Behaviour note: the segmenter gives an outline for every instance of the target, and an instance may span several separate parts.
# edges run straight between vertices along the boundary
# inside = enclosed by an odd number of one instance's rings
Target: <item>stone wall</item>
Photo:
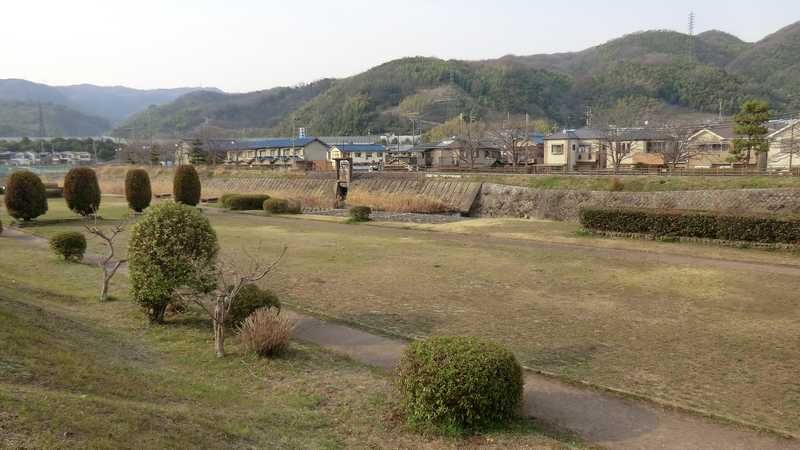
[[[353,180],[350,191],[354,193],[363,192],[388,196],[401,194],[426,197],[440,201],[448,206],[454,211],[466,214],[470,212],[481,190],[481,183],[452,181],[438,181],[425,179],[379,178],[361,178]]]
[[[485,217],[510,217],[546,219],[577,222],[581,207],[616,207],[661,208],[738,212],[800,214],[800,189],[760,189],[648,192],[620,192],[545,190],[485,183],[472,211],[473,215]]]

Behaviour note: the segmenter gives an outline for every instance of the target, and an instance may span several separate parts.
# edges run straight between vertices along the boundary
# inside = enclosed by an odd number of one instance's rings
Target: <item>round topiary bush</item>
[[[55,253],[66,261],[70,261],[77,262],[83,259],[87,246],[87,242],[85,237],[82,233],[76,232],[64,232],[52,236],[49,240],[49,246]]]
[[[218,250],[217,236],[209,221],[198,209],[178,203],[163,203],[148,208],[142,217],[132,229],[128,253],[132,297],[145,311],[152,323],[163,323],[164,314],[173,297],[174,289],[183,286],[201,288],[207,284],[197,277],[197,268],[211,264]]]
[[[399,362],[397,383],[402,397],[402,405],[411,424],[436,426],[449,431],[461,431],[500,423],[513,417],[518,410],[522,399],[523,388],[522,369],[513,354],[499,345],[468,337],[435,337],[427,340],[411,343]]]
[[[355,221],[362,222],[369,221],[372,211],[370,207],[366,206],[354,206],[349,209],[349,215],[351,219]]]
[[[46,213],[48,209],[46,190],[45,185],[37,175],[29,171],[19,171],[12,174],[8,179],[6,183],[6,190],[4,199],[6,208],[10,216],[26,221],[36,218]]]
[[[233,211],[248,211],[261,210],[265,201],[269,199],[270,195],[258,194],[249,194],[236,195],[225,198],[225,207]]]
[[[182,165],[177,168],[175,174],[173,182],[173,193],[175,202],[192,206],[196,206],[200,202],[201,196],[201,185],[199,176],[194,166],[188,165]]]
[[[74,212],[83,216],[94,214],[99,210],[101,199],[101,193],[98,180],[94,170],[87,167],[77,167],[70,170],[64,178],[64,184],[63,195],[69,208]]]
[[[280,312],[281,307],[281,303],[276,294],[269,290],[259,288],[258,286],[252,284],[243,286],[235,297],[227,316],[227,323],[233,327],[237,327],[249,316],[258,309],[263,308],[273,308]]]
[[[126,199],[130,208],[136,212],[140,213],[150,206],[152,198],[152,193],[150,180],[148,172],[143,169],[132,169],[126,172],[125,185],[125,191]]]

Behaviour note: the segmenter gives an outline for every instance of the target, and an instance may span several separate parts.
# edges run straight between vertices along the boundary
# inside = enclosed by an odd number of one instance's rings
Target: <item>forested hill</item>
[[[111,124],[106,120],[94,116],[90,116],[65,106],[44,102],[41,106],[42,117],[44,121],[46,134],[51,137],[66,137],[99,136],[111,129]],[[0,137],[11,137],[40,136],[39,104],[26,102],[0,100]]]
[[[609,115],[618,110],[632,111],[641,119],[657,120],[667,116],[709,114],[733,114],[745,99],[766,98],[777,112],[800,110],[800,97],[792,94],[800,89],[800,23],[788,27],[756,43],[744,42],[733,35],[719,31],[709,31],[694,37],[671,31],[650,31],[631,34],[579,52],[547,55],[510,56],[484,61],[451,61],[419,57],[395,60],[355,76],[334,81],[328,80],[296,88],[281,88],[241,95],[190,94],[172,103],[139,114],[117,131],[121,133],[127,128],[147,126],[161,134],[192,133],[208,119],[214,130],[240,134],[287,135],[296,127],[305,127],[308,133],[319,135],[357,135],[390,131],[409,132],[413,122],[431,127],[461,113],[478,117],[508,113],[529,115],[565,126],[577,126],[583,122],[586,107],[591,106],[596,116]]]

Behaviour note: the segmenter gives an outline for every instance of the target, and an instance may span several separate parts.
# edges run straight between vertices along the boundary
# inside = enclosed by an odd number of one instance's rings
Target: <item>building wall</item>
[[[323,161],[327,160],[328,156],[328,147],[320,142],[319,141],[315,141],[303,148],[303,158],[308,161]]]
[[[569,156],[571,145],[570,146],[571,141],[567,140],[547,140],[545,143],[544,165],[565,166],[570,164]],[[560,154],[553,154],[553,146],[561,145],[563,150]]]
[[[800,123],[793,130],[790,128],[774,136],[769,149],[767,162],[768,168],[781,169],[786,169],[800,167]]]
[[[688,167],[707,167],[723,165],[729,165],[728,159],[731,155],[732,144],[728,141],[708,131],[700,133],[689,142],[690,152],[695,155],[688,163]],[[702,145],[709,146],[718,145],[722,146],[719,151],[707,150],[700,150]]]

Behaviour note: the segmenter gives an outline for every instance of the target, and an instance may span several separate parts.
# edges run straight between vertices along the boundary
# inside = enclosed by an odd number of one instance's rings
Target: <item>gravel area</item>
[[[371,218],[377,221],[402,222],[409,223],[434,224],[439,224],[456,222],[469,220],[472,218],[462,216],[458,214],[430,214],[408,213],[399,213],[391,212],[373,211]],[[325,216],[344,217],[348,217],[348,210],[344,209],[331,209],[333,210],[311,211],[304,212],[309,214]]]

